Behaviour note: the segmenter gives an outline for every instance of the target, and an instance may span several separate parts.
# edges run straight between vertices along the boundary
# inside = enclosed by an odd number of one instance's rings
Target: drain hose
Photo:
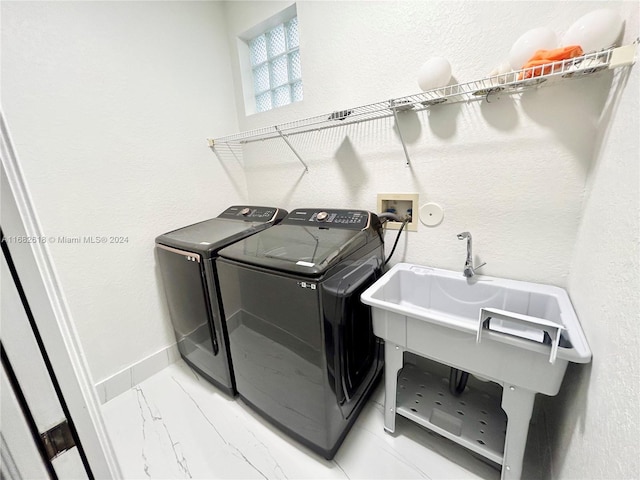
[[[449,389],[450,393],[457,397],[461,395],[465,389],[468,381],[469,373],[461,370],[456,369],[452,367],[450,368],[449,383]]]
[[[401,226],[396,237],[394,244],[391,251],[385,260],[383,265],[387,265],[392,256],[395,251],[397,245],[401,234],[406,224],[410,221],[410,217],[406,217],[404,218],[394,213],[388,212],[381,213],[377,213],[378,217],[386,223],[387,221],[392,220],[398,222],[402,222]]]
[[[395,251],[397,245],[402,231],[410,219],[406,219],[402,221],[402,224],[399,230],[394,243],[391,251],[388,256],[384,262],[384,265],[388,265],[387,264]]]

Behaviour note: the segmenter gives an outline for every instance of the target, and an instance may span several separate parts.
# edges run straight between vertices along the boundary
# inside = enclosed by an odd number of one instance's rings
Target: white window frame
[[[252,40],[272,30],[282,24],[286,24],[298,15],[295,3],[239,35],[237,41],[244,100],[246,114],[249,115],[257,113],[268,112],[284,106],[299,102],[299,100],[293,100],[293,93],[291,92],[291,102],[287,104],[279,106],[272,106],[270,109],[259,111],[257,107],[256,100],[257,93],[255,92],[254,83],[253,66],[251,60],[251,53],[249,45]],[[300,45],[291,48],[287,45],[285,52],[272,57],[268,58],[267,63],[282,56],[286,56],[289,67],[289,54],[295,51],[300,51]],[[291,90],[294,84],[302,83],[302,78],[291,79],[290,72],[286,83],[266,91],[272,92],[277,88],[288,85]],[[271,66],[269,65],[270,82],[271,80]]]

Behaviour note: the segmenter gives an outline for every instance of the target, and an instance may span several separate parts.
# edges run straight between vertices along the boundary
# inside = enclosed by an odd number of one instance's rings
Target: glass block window
[[[297,16],[265,32],[249,41],[249,47],[255,98],[257,111],[261,112],[302,100],[303,96],[302,77],[299,47],[298,26]]]

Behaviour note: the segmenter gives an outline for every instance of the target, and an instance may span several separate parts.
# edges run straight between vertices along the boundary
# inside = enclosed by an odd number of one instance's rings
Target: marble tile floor
[[[412,479],[416,478],[439,479],[475,479],[498,480],[500,471],[476,457],[463,448],[403,418],[398,418],[395,435],[384,433],[382,416],[384,394],[381,382],[365,407],[333,460],[329,462],[288,437],[259,416],[241,401],[228,398],[187,366],[180,360],[103,405],[103,416],[125,479],[171,479],[194,478],[221,479]]]

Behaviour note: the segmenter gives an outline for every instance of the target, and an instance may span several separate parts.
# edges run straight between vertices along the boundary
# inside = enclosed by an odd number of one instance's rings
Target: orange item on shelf
[[[520,68],[523,70],[527,70],[519,74],[518,80],[521,80],[549,73],[552,69],[549,64],[555,62],[580,56],[584,54],[582,48],[578,45],[573,45],[550,50],[539,50]]]

